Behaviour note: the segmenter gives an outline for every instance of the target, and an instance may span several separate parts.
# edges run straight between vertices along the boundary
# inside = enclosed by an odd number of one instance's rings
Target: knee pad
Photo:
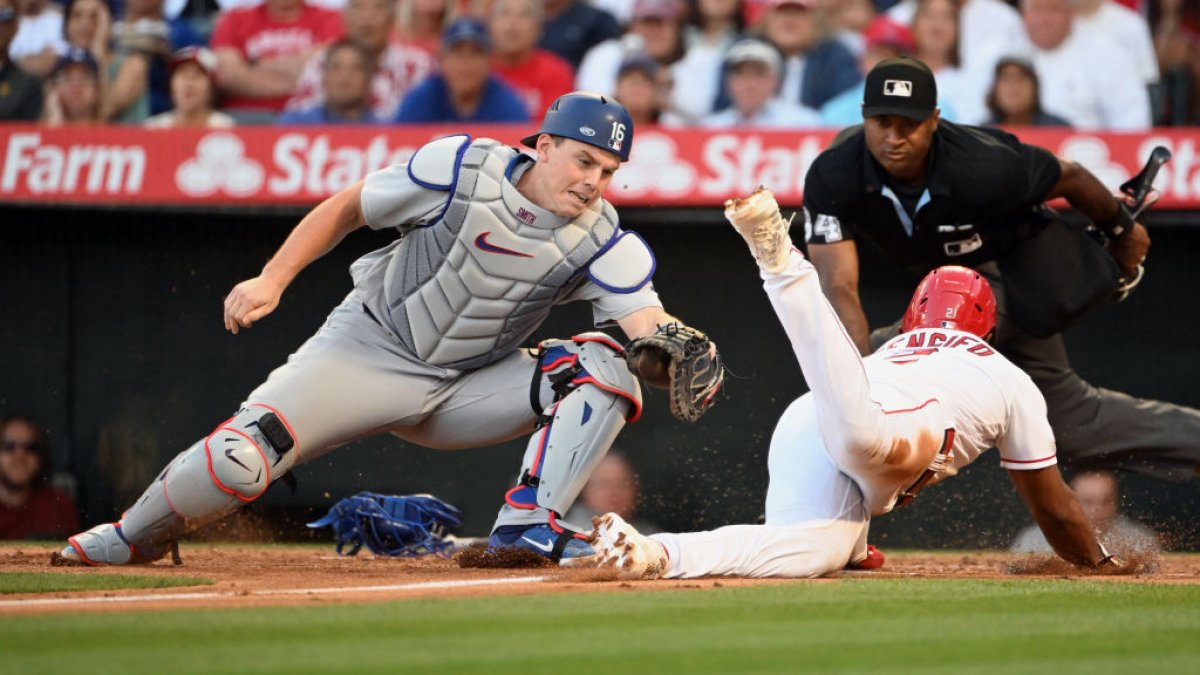
[[[642,410],[642,393],[639,381],[629,370],[623,356],[624,351],[620,344],[603,332],[588,332],[573,337],[569,340],[548,340],[541,343],[537,370],[534,375],[531,399],[535,412],[543,414],[551,404],[561,400],[572,391],[589,384],[601,390],[625,399],[631,405],[625,421],[634,422],[640,417]],[[553,400],[545,403],[540,395],[543,378],[549,383],[554,395]]]
[[[604,333],[587,333],[568,340],[543,342],[539,370],[551,384],[556,399],[542,414],[539,429],[530,440],[522,467],[521,482],[506,495],[507,504],[517,508],[530,509],[542,507],[559,514],[569,509],[594,469],[606,453],[622,427],[640,416],[642,401],[640,384],[620,356],[622,348]]]
[[[287,472],[295,464],[294,436],[285,422],[274,410],[254,403],[221,425],[190,452],[180,457],[176,464],[167,469],[164,484],[164,494],[172,509],[183,518],[203,518],[213,511],[257,499],[266,491],[272,481]]]

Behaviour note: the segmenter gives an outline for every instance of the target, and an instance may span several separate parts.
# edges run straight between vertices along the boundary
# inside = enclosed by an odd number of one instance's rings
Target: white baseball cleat
[[[779,272],[787,266],[789,253],[793,245],[788,233],[791,221],[783,219],[772,192],[763,187],[760,187],[747,197],[727,200],[725,204],[725,215],[727,219],[745,240],[759,265],[768,272]]]
[[[665,548],[658,542],[641,534],[618,515],[610,512],[593,518],[594,529],[589,541],[596,553],[594,560],[597,567],[616,569],[620,579],[657,579],[667,570],[668,559]]]

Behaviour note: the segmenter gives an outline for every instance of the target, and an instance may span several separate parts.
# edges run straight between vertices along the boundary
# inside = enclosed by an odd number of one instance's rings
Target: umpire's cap
[[[930,117],[937,106],[937,85],[933,74],[927,65],[916,59],[902,56],[881,61],[866,75],[862,114],[864,118],[886,115],[898,115],[920,122]]]
[[[523,144],[532,148],[536,146],[538,136],[545,134],[572,139],[600,148],[618,155],[622,163],[628,160],[633,138],[633,122],[627,110],[613,98],[595,93],[578,91],[566,94],[555,100],[548,109],[538,132],[522,139]]]

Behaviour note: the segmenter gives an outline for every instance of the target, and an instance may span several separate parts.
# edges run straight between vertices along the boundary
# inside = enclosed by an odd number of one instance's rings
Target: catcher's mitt
[[[390,496],[365,491],[337,502],[323,518],[306,525],[311,528],[320,528],[332,525],[337,539],[336,551],[340,555],[356,555],[364,544],[375,555],[413,557],[435,553],[446,557],[453,553],[454,544],[442,538],[452,529],[461,525],[459,509],[429,494]],[[348,545],[351,549],[343,554],[343,548]]]
[[[673,322],[659,327],[655,334],[630,341],[625,347],[628,366],[633,373],[652,386],[670,390],[670,410],[679,419],[686,422],[696,422],[716,401],[716,396],[723,384],[724,370],[714,344],[702,333],[683,324]]]

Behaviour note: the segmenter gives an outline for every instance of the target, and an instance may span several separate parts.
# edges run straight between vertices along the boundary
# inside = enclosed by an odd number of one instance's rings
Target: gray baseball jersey
[[[535,359],[520,348],[554,305],[577,300],[591,301],[596,325],[607,325],[637,310],[662,305],[649,281],[655,265],[647,247],[637,236],[620,230],[614,209],[601,199],[573,221],[554,215],[524,198],[514,186],[534,160],[495,141],[457,136],[436,140],[418,150],[410,162],[369,174],[364,183],[361,205],[367,225],[373,229],[396,228],[402,238],[357,260],[351,268],[356,287],[320,330],[245,401],[271,405],[293,424],[301,462],[355,438],[385,430],[431,448],[462,448],[497,443],[531,431],[537,419],[527,396]]]

